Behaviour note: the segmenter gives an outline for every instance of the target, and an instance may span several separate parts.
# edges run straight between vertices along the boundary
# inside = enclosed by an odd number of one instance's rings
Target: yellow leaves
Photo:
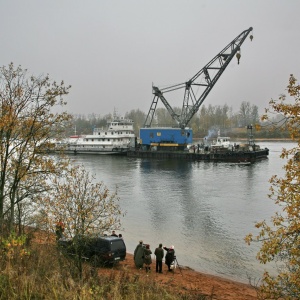
[[[265,226],[265,221],[261,222],[257,222],[255,225],[256,228],[259,228]]]
[[[250,244],[253,240],[253,233],[252,235],[251,233],[247,235],[244,239],[247,244],[250,245]]]
[[[261,129],[261,125],[259,124],[255,124],[255,129],[256,131],[260,131]]]
[[[58,219],[62,217],[65,225],[67,234],[71,237],[78,232],[103,232],[111,227],[118,228],[120,223],[120,218],[123,214],[117,202],[118,200],[116,192],[112,193],[108,190],[102,182],[94,183],[94,177],[87,172],[82,165],[73,167],[70,165],[63,173],[60,179],[52,181],[55,188],[48,193],[48,200],[41,199],[45,209],[47,211],[52,228],[54,223],[51,219]]]
[[[272,111],[286,117],[283,124],[289,132],[291,138],[297,141],[298,147],[287,149],[283,149],[280,157],[287,160],[284,167],[285,172],[284,177],[280,178],[275,175],[271,177],[270,182],[271,184],[269,197],[278,205],[282,213],[276,213],[271,219],[271,226],[268,225],[266,221],[258,222],[254,226],[260,230],[256,237],[250,234],[244,238],[247,245],[256,240],[261,242],[261,246],[256,258],[263,264],[275,260],[282,266],[278,271],[277,276],[272,276],[268,273],[264,274],[259,292],[262,299],[300,299],[300,234],[300,173],[299,162],[294,157],[295,153],[299,152],[300,142],[300,107],[299,103],[300,99],[300,87],[296,82],[295,76],[291,75],[289,81],[288,92],[290,97],[294,97],[295,104],[282,103],[288,99],[286,95],[281,95],[278,100],[271,100],[270,104]],[[268,116],[264,114],[263,119],[267,120]],[[266,113],[271,111],[269,108]]]
[[[8,259],[11,259],[15,257],[22,257],[30,255],[30,252],[25,249],[26,235],[16,236],[13,232],[10,236],[5,239],[2,239],[1,243],[1,247],[3,251],[3,252]]]

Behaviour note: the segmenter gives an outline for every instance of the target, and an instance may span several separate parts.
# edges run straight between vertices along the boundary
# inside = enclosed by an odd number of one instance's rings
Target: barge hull
[[[192,161],[222,162],[232,162],[237,163],[244,162],[248,162],[252,163],[258,160],[264,159],[268,158],[269,153],[269,149],[266,148],[255,151],[235,151],[221,152],[193,153],[181,151],[156,151],[134,150],[129,150],[127,153],[127,157],[143,158],[154,159],[172,159]]]

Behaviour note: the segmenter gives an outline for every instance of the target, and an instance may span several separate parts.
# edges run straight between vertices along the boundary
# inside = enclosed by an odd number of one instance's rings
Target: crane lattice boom
[[[152,88],[154,96],[151,106],[145,121],[144,127],[150,127],[154,116],[158,101],[160,99],[172,117],[177,123],[180,128],[185,128],[189,122],[199,109],[201,105],[234,56],[236,55],[239,63],[240,55],[239,51],[246,38],[253,29],[251,26],[250,28],[244,31],[240,34],[221,51],[197,73],[192,78],[186,82],[159,89],[158,87],[154,86]],[[173,109],[164,96],[165,93],[174,91],[180,89],[184,89],[184,96],[182,109],[180,115],[175,113]],[[202,89],[203,91],[199,98],[197,97],[193,88]]]

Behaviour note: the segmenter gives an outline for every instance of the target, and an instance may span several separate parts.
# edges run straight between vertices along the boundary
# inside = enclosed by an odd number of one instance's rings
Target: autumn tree
[[[82,261],[81,242],[86,240],[89,236],[97,235],[102,235],[113,230],[121,229],[121,218],[124,214],[119,205],[119,199],[116,192],[110,192],[103,182],[94,182],[94,177],[81,166],[73,166],[71,165],[63,171],[60,177],[54,175],[52,182],[53,189],[41,196],[39,201],[42,218],[39,219],[46,225],[48,229],[54,231],[57,222],[63,222],[64,226],[64,236],[69,239],[72,239],[76,254],[75,259],[75,264],[81,275],[82,273]],[[82,236],[87,237],[83,240],[75,239]]]
[[[63,97],[69,93],[70,86],[65,86],[63,82],[59,83],[51,81],[48,75],[39,77],[29,76],[27,70],[22,69],[20,66],[16,67],[12,63],[6,67],[4,66],[0,68],[0,157],[1,164],[0,171],[0,230],[3,231],[4,220],[7,220],[8,229],[11,229],[15,221],[15,209],[18,204],[27,199],[32,199],[38,194],[48,188],[47,183],[47,176],[61,169],[58,165],[60,161],[44,155],[49,148],[52,138],[57,137],[61,131],[65,122],[69,120],[70,116],[66,113],[55,113],[54,108],[65,105]]]
[[[261,241],[261,248],[257,255],[257,259],[264,264],[274,261],[278,264],[278,273],[275,275],[265,272],[262,279],[262,284],[259,289],[259,295],[260,299],[300,299],[300,157],[299,159],[300,148],[300,85],[296,83],[295,77],[291,74],[287,89],[289,96],[281,95],[278,100],[270,100],[270,109],[267,109],[264,119],[269,119],[271,114],[281,115],[281,121],[274,124],[276,130],[288,130],[293,141],[297,142],[297,146],[290,149],[282,149],[281,158],[286,160],[284,167],[285,175],[281,178],[275,175],[270,179],[271,185],[269,197],[279,205],[281,211],[276,213],[271,219],[269,225],[265,220],[256,224],[256,227],[260,230],[257,236],[250,234],[244,239],[249,243],[256,241]]]
[[[65,236],[72,239],[75,235],[98,234],[102,234],[113,229],[119,229],[121,225],[120,219],[122,214],[118,201],[117,191],[111,193],[103,182],[94,182],[95,178],[82,166],[73,166],[71,164],[58,176],[54,176],[51,183],[53,188],[45,194],[40,196],[40,207],[47,212],[47,223],[50,229],[54,229],[57,221],[62,219],[65,224]]]

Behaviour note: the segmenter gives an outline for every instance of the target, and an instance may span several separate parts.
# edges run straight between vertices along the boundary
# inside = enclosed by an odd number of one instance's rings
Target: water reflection
[[[269,178],[274,174],[283,175],[282,166],[284,162],[279,157],[281,148],[290,146],[279,143],[269,143],[264,146],[270,149],[269,159],[248,166],[223,163],[191,162],[182,161],[137,159],[122,157],[100,156],[74,156],[74,164],[84,164],[88,170],[95,175],[98,181],[103,181],[111,190],[118,186],[121,207],[128,212],[123,221],[124,230],[123,234],[129,252],[133,252],[137,243],[141,239],[150,244],[152,249],[159,243],[166,245],[174,244],[179,264],[185,265],[200,271],[223,276],[237,280],[247,282],[247,275],[254,277],[261,276],[264,266],[259,265],[255,258],[259,245],[246,246],[243,239],[250,232],[255,233],[254,222],[269,218],[273,215],[277,208],[267,195],[270,187]]]

